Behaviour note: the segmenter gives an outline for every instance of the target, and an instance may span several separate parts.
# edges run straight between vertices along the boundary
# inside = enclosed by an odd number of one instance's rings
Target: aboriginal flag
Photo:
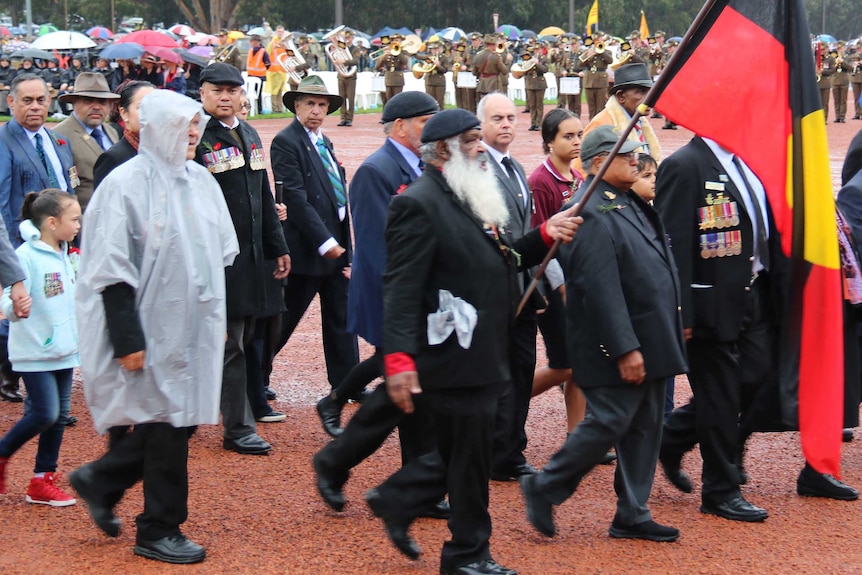
[[[799,427],[805,459],[819,472],[839,476],[844,371],[842,324],[842,298],[838,243],[824,116],[817,84],[804,0],[716,0],[670,67],[665,70],[648,102],[667,118],[713,140],[742,158],[763,182],[784,250],[791,262],[782,354],[787,359],[781,366],[782,417],[785,424]],[[753,57],[739,58],[740,50]]]

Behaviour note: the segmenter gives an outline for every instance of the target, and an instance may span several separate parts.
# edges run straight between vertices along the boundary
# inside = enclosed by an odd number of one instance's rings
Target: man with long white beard
[[[437,113],[423,128],[420,151],[426,166],[424,174],[391,202],[385,235],[388,253],[384,282],[383,349],[387,390],[395,404],[407,413],[414,411],[414,401],[432,418],[440,450],[412,461],[383,484],[365,494],[372,511],[383,520],[390,540],[407,556],[416,560],[421,550],[407,532],[412,521],[424,509],[438,501],[448,490],[452,514],[449,525],[453,540],[444,543],[440,572],[445,575],[515,574],[492,560],[489,549],[491,522],[488,512],[488,492],[494,424],[498,392],[511,377],[508,358],[509,331],[520,295],[518,269],[538,263],[556,238],[570,242],[581,220],[564,211],[514,243],[507,237],[508,209],[481,139],[480,122],[471,112],[455,109]]]

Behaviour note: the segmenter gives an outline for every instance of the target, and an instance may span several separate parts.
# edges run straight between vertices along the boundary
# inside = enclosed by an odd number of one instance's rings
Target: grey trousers
[[[246,390],[247,384],[245,351],[254,336],[254,316],[248,316],[241,318],[227,320],[227,340],[225,345],[224,364],[220,406],[225,439],[236,439],[256,432],[256,425],[248,399]]]
[[[640,385],[632,385],[582,388],[587,402],[587,415],[537,477],[535,486],[554,504],[559,505],[572,495],[585,475],[602,460],[609,448],[615,446],[618,457],[614,481],[614,488],[618,498],[615,520],[629,526],[652,519],[647,503],[653,485],[662,432],[665,378],[646,381]]]

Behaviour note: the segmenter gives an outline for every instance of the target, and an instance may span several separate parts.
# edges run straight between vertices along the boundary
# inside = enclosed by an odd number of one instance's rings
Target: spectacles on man
[[[250,110],[251,106],[250,107],[250,103],[243,103],[240,105],[240,109]]]
[[[621,158],[630,163],[638,161],[637,160],[638,153],[633,151],[634,152],[622,153],[618,153],[614,159]],[[601,153],[596,157],[603,158],[608,157],[609,153]]]

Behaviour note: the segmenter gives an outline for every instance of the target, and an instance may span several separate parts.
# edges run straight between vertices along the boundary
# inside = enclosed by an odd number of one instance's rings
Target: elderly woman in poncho
[[[140,109],[141,134],[138,155],[113,170],[95,190],[87,215],[77,291],[77,309],[82,340],[80,347],[85,396],[99,434],[120,426],[133,426],[112,440],[106,455],[70,473],[70,482],[88,506],[93,520],[108,536],[118,536],[121,525],[112,510],[128,488],[143,479],[145,509],[137,518],[136,554],[171,563],[192,563],[205,559],[205,549],[184,537],[179,527],[187,518],[188,474],[188,437],[196,424],[217,424],[226,323],[224,267],[230,265],[239,250],[234,228],[218,184],[205,168],[191,160],[207,120],[199,102],[169,91],[158,90],[144,96]]]

